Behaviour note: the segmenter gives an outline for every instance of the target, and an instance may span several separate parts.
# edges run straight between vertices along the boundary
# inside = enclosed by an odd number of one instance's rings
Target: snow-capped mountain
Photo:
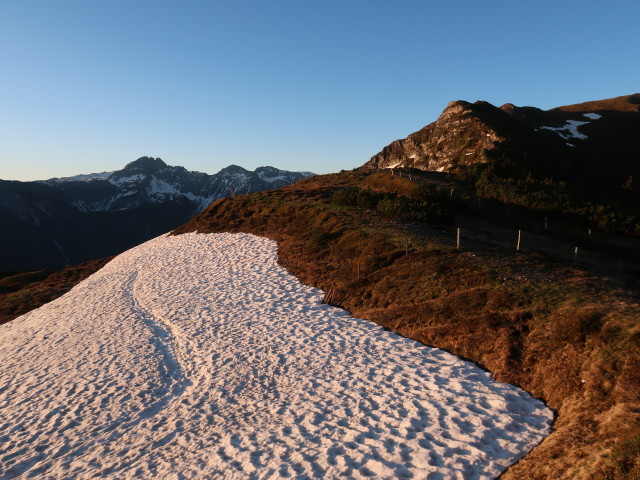
[[[4,229],[0,239],[0,272],[40,268],[56,269],[68,265],[116,254],[178,226],[201,211],[213,201],[228,196],[278,188],[313,175],[309,172],[291,172],[269,167],[261,167],[252,172],[233,164],[212,175],[189,171],[179,166],[169,166],[159,158],[141,157],[118,171],[87,174],[32,182],[0,181],[0,223]]]
[[[169,166],[159,158],[141,157],[118,171],[74,176],[66,178],[54,178],[43,182],[64,192],[69,201],[79,210],[84,212],[126,210],[140,206],[146,203],[157,204],[181,198],[194,204],[193,214],[198,213],[215,200],[234,194],[239,194],[279,188],[314,174],[310,172],[293,172],[281,170],[271,167],[259,167],[253,172],[235,165],[228,166],[216,174],[210,175],[201,172],[189,171],[180,166]]]

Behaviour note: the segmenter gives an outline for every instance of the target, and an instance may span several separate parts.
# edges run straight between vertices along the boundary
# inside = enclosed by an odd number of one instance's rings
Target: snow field
[[[0,328],[0,478],[324,478],[349,477],[459,479],[495,478],[548,434],[553,417],[550,410],[519,388],[495,382],[487,372],[450,354],[401,337],[364,320],[353,319],[344,311],[321,303],[323,292],[303,285],[277,264],[276,244],[267,239],[244,234],[195,234],[157,238],[122,254],[61,298]]]

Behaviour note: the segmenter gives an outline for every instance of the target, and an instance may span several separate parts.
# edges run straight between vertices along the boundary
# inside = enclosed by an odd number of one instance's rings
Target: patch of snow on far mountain
[[[592,120],[596,120],[602,118],[602,115],[594,113],[584,113],[583,116]]]
[[[120,177],[116,179],[112,178],[109,178],[109,182],[115,185],[120,185],[124,183],[136,182],[137,181],[142,180],[146,178],[146,175],[142,173],[138,173],[140,174],[135,174],[130,176],[124,177]]]
[[[584,122],[573,120],[568,120],[566,124],[560,127],[556,127],[542,126],[537,130],[544,129],[554,131],[564,139],[566,140],[575,139],[587,139],[588,137],[578,131],[578,127],[587,124],[591,122]]]
[[[43,181],[46,183],[50,182],[55,183],[61,182],[78,181],[106,180],[110,176],[115,172],[111,171],[109,172],[105,172],[85,174],[80,174],[68,177],[56,177]]]
[[[278,181],[286,180],[286,177],[282,175],[271,177],[267,176],[264,172],[258,172],[257,175],[260,179],[266,182],[271,183]]]
[[[147,192],[149,195],[164,194],[168,194],[173,195],[183,193],[178,190],[172,185],[154,176],[152,176],[151,180],[147,188]]]
[[[322,303],[323,291],[303,285],[278,264],[276,242],[246,234],[196,234],[161,236],[122,254],[64,296],[0,327],[0,477],[79,478],[338,478],[494,478],[535,446],[550,430],[552,411],[515,386],[495,382],[489,373],[446,352],[419,344],[364,320],[351,318],[346,311]]]
[[[196,203],[198,212],[205,208],[213,201],[213,197],[204,197],[196,195],[191,192],[183,192],[179,190],[174,186],[152,175],[152,178],[147,189],[147,195],[152,198],[163,200],[166,195],[172,196],[177,195],[182,196]]]

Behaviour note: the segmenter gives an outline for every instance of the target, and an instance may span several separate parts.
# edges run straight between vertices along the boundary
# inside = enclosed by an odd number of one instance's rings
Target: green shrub
[[[336,190],[332,195],[330,201],[333,204],[343,206],[357,206],[363,208],[375,208],[381,196],[368,189],[363,189],[351,187]]]
[[[440,190],[435,184],[428,182],[420,182],[416,187],[416,189],[413,195],[415,199],[424,200],[433,200],[442,197]]]
[[[396,197],[386,196],[377,204],[377,210],[385,216],[397,217],[421,221],[433,221],[445,219],[449,214],[438,201],[423,201],[411,200],[405,197]]]
[[[332,204],[344,206],[357,206],[363,208],[375,208],[382,214],[389,217],[402,218],[421,221],[435,221],[447,219],[451,214],[447,205],[448,199],[442,195],[436,186],[423,182],[418,187],[413,198],[391,194],[382,195],[367,189],[349,187],[336,190],[332,195],[330,200]]]
[[[348,188],[342,188],[335,191],[330,198],[330,202],[333,204],[343,206],[353,206],[357,204],[358,189],[350,187]]]
[[[612,450],[611,455],[606,464],[601,470],[599,476],[595,477],[604,480],[634,480],[640,478],[640,432],[626,438],[616,445]]]
[[[315,226],[311,231],[308,238],[310,245],[314,248],[319,250],[326,247],[331,236],[322,226]]]
[[[635,210],[625,212],[621,206],[615,205],[594,204],[575,193],[569,193],[565,182],[558,182],[551,179],[539,180],[528,176],[524,179],[499,177],[488,170],[484,170],[478,177],[476,181],[477,195],[482,198],[490,198],[505,204],[517,205],[529,209],[547,213],[553,213],[581,218],[585,222],[607,232],[640,233],[640,213]]]

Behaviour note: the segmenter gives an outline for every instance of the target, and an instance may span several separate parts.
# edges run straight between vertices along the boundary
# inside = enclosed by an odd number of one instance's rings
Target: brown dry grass
[[[112,257],[96,260],[69,267],[56,272],[37,271],[18,274],[5,277],[0,280],[0,324],[5,323],[63,295],[79,282],[104,266]]]
[[[465,357],[492,371],[498,380],[516,384],[547,402],[558,414],[553,433],[527,456],[503,475],[504,479],[637,478],[640,435],[640,312],[637,295],[620,282],[611,282],[596,273],[573,268],[536,253],[518,253],[483,242],[481,236],[466,239],[463,253],[452,248],[453,228],[384,219],[372,210],[332,205],[329,200],[335,189],[346,186],[396,190],[404,185],[397,178],[388,182],[359,173],[344,173],[310,179],[280,190],[237,197],[213,203],[206,211],[174,232],[242,231],[266,236],[279,242],[279,262],[305,283],[335,292],[332,303],[342,306],[358,317],[367,318],[404,335]]]
[[[558,414],[553,433],[501,478],[508,479],[640,479],[640,318],[636,279],[626,278],[607,280],[601,268],[586,270],[558,262],[564,248],[548,247],[548,236],[526,236],[545,255],[532,251],[515,253],[512,245],[495,238],[505,235],[504,223],[497,225],[491,211],[473,233],[474,224],[469,220],[477,211],[467,213],[462,252],[454,249],[455,227],[402,222],[382,217],[374,210],[332,205],[329,199],[338,188],[356,187],[409,196],[416,187],[407,177],[351,172],[309,179],[277,191],[264,192],[218,201],[174,233],[240,231],[266,236],[279,242],[279,262],[305,283],[333,292],[333,303],[409,337],[463,356],[492,371],[498,380],[516,384],[547,402]],[[105,259],[55,272],[39,272],[0,280],[0,324],[60,296],[110,260]],[[456,184],[456,190],[467,196],[469,191]],[[618,244],[628,248],[626,239],[617,239]],[[563,240],[573,232],[562,231]],[[602,266],[612,262],[605,257]]]

